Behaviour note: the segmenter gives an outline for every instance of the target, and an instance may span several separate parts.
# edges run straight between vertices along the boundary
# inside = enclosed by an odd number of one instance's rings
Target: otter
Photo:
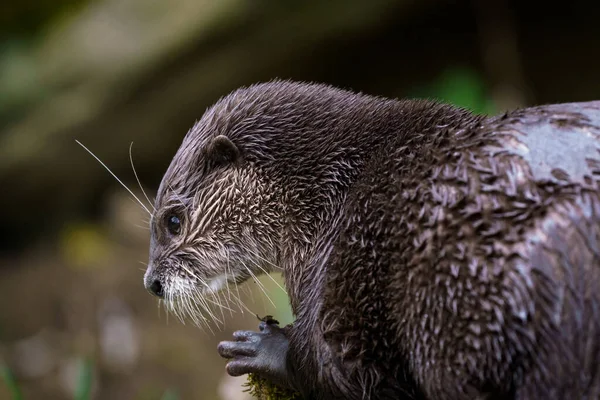
[[[254,373],[310,399],[549,399],[600,398],[600,101],[531,107],[489,117],[430,100],[393,100],[334,88],[323,84],[273,81],[238,89],[212,106],[186,135],[160,185],[151,222],[151,250],[144,286],[178,310],[195,318],[206,297],[258,275],[281,268],[296,321],[282,328],[272,318],[260,322],[259,331],[235,331],[233,340],[218,344],[230,375]]]

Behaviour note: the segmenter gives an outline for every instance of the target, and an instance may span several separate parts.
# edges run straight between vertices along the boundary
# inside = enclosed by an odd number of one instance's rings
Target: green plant
[[[77,382],[76,390],[74,398],[76,400],[89,400],[91,397],[91,392],[92,382],[93,378],[92,373],[93,368],[91,360],[87,359],[80,360],[79,374]]]
[[[10,391],[12,400],[21,400],[23,399],[21,391],[11,370],[5,365],[1,365],[0,370],[2,377]]]
[[[254,374],[248,374],[246,386],[247,387],[246,391],[259,400],[300,400],[301,398],[299,393],[286,389],[281,388]]]

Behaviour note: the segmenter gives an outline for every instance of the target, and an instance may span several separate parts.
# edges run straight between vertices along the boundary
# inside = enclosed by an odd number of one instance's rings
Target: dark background
[[[94,399],[240,399],[240,380],[230,380],[224,376],[224,362],[216,356],[215,344],[238,328],[253,328],[257,323],[250,313],[223,315],[224,327],[203,331],[167,315],[143,289],[142,279],[148,244],[147,216],[108,172],[74,141],[79,139],[139,195],[128,154],[131,141],[134,166],[148,194],[153,194],[182,137],[210,104],[237,87],[276,78],[318,81],[369,93],[393,97],[432,97],[491,114],[527,105],[600,99],[600,2],[576,0],[566,2],[491,0],[375,0],[371,1],[157,0],[6,0],[0,8],[0,289],[0,353],[3,371],[10,371],[27,399],[71,399],[90,385]],[[291,321],[285,295],[268,279],[262,279],[278,308],[274,311],[255,285],[247,285],[247,303],[259,314],[270,311],[284,321]],[[1,381],[0,398],[8,398],[12,385]]]

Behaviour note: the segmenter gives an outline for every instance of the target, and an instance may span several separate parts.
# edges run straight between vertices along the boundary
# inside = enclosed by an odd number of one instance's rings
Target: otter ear
[[[240,152],[238,148],[230,139],[223,135],[218,135],[209,143],[206,149],[206,158],[211,165],[221,166],[224,165],[234,163],[240,158]]]

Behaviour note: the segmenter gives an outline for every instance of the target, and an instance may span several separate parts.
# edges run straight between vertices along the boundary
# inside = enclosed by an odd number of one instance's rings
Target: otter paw
[[[289,342],[283,329],[279,328],[277,321],[268,316],[260,320],[259,328],[260,332],[248,331],[234,331],[234,341],[223,341],[218,346],[218,351],[221,356],[230,360],[225,368],[230,376],[238,376],[249,373],[255,373],[275,383],[287,385],[286,360]]]

